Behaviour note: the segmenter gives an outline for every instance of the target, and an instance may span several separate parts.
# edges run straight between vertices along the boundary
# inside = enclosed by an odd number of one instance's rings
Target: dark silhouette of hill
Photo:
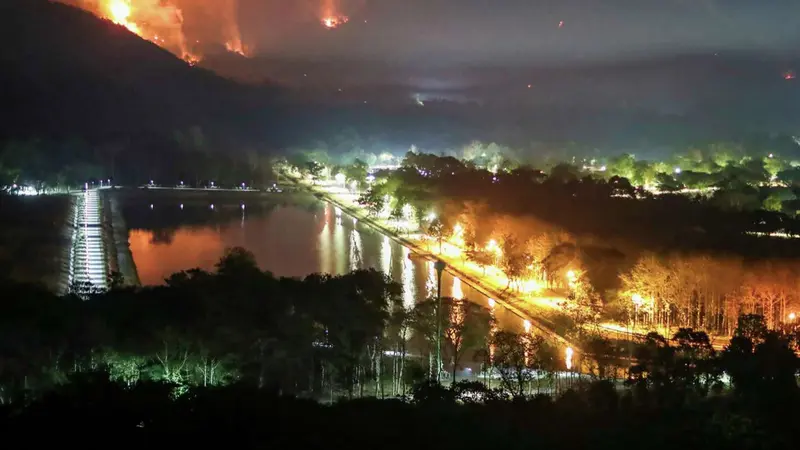
[[[0,6],[0,66],[0,103],[6,113],[0,125],[0,136],[10,137],[35,136],[80,136],[84,138],[101,138],[159,133],[195,125],[226,126],[268,101],[270,94],[239,85],[203,69],[190,66],[170,53],[116,25],[77,8],[42,0],[4,0]]]

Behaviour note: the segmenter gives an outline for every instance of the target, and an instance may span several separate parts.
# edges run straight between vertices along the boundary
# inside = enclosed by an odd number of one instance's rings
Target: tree
[[[537,357],[541,348],[546,345],[542,337],[525,334],[518,334],[507,331],[498,331],[491,339],[492,354],[491,358],[493,367],[499,374],[503,388],[510,392],[515,398],[524,396],[526,388],[530,387],[531,382],[535,379],[535,371],[540,368],[540,362]]]
[[[385,208],[385,196],[381,194],[380,190],[372,187],[360,195],[357,201],[361,205],[365,207],[370,215],[376,216]]]
[[[345,167],[343,171],[347,182],[349,184],[355,183],[359,190],[363,190],[367,183],[366,179],[368,174],[368,164],[357,158],[354,163]]]
[[[526,273],[528,266],[533,265],[533,258],[524,246],[521,245],[517,237],[511,234],[506,234],[503,238],[501,245],[500,265],[507,277],[509,285],[513,282],[519,281],[522,275]]]
[[[438,218],[436,218],[431,221],[427,227],[426,234],[431,238],[438,242],[439,248],[439,253],[443,252],[442,251],[442,245],[445,235],[445,228],[443,222]]]
[[[778,192],[772,192],[765,198],[762,204],[763,209],[769,211],[779,212],[783,210],[782,201],[782,195]]]
[[[610,175],[632,180],[636,174],[636,160],[631,154],[624,154],[611,159],[607,165],[607,171]]]
[[[468,250],[466,253],[468,259],[473,262],[480,266],[483,270],[484,276],[486,273],[486,267],[494,264],[495,260],[495,255],[489,251],[483,250]]]
[[[494,319],[489,310],[467,300],[449,298],[443,301],[443,314],[446,314],[444,336],[449,347],[452,360],[452,383],[455,384],[457,368],[464,353],[472,350],[476,351],[487,347],[490,333],[494,326]]]

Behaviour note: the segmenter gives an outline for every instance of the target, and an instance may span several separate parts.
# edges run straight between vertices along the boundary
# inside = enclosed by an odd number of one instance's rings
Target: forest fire
[[[230,52],[245,56],[245,51],[236,17],[237,0],[57,0],[78,7],[126,28],[133,33],[173,53],[193,65],[201,60],[200,42],[222,45]],[[190,46],[188,42],[195,43]]]
[[[321,22],[323,26],[329,29],[333,29],[337,28],[341,25],[347,23],[350,19],[346,16],[330,16],[322,18]]]
[[[349,17],[341,13],[342,11],[339,0],[322,0],[321,7],[319,14],[321,24],[327,29],[331,30],[335,29],[349,21]]]
[[[200,59],[188,49],[183,31],[183,13],[176,5],[160,0],[73,0],[64,2],[73,4],[94,14],[126,28],[133,33],[172,52],[191,64],[195,63]]]

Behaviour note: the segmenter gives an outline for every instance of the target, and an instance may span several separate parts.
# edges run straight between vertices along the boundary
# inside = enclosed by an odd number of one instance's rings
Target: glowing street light
[[[426,220],[430,222],[436,220],[437,216],[438,215],[434,212],[430,212],[426,217]]]
[[[794,322],[796,320],[796,316],[797,317],[795,312],[791,312],[790,314],[789,312],[788,318],[790,322]]]
[[[532,326],[532,325],[530,321],[526,319],[523,323],[523,326],[526,333],[530,333]]]
[[[637,309],[643,305],[644,301],[643,297],[639,294],[638,293],[634,293],[631,297],[632,302],[636,307]]]

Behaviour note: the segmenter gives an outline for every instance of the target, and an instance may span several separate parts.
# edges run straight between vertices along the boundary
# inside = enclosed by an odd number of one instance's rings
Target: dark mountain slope
[[[0,126],[0,135],[5,137],[70,135],[93,139],[166,132],[193,125],[227,127],[269,100],[269,95],[263,91],[238,85],[203,69],[191,67],[170,53],[116,25],[75,8],[42,0],[4,0],[0,6],[0,101],[4,114]]]

